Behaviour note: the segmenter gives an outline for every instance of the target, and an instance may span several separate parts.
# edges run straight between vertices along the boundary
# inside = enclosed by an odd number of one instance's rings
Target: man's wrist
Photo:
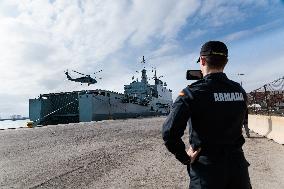
[[[175,155],[176,159],[178,159],[181,163],[185,165],[189,165],[191,161],[191,159],[189,155],[184,151],[180,153],[176,153]]]

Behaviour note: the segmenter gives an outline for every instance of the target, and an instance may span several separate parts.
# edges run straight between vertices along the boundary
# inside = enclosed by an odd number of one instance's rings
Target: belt
[[[220,155],[232,154],[237,153],[243,153],[243,152],[242,148],[220,148],[216,147],[218,148],[205,148],[200,151],[199,155],[206,156],[215,155],[213,156]]]

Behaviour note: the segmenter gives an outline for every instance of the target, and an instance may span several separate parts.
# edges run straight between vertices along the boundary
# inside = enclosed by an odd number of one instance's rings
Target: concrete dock
[[[0,131],[0,188],[78,188],[156,188],[167,188],[171,189],[176,188],[188,188],[189,181],[185,166],[179,163],[164,147],[161,135],[161,127],[166,117],[155,117],[151,118],[120,120],[111,120],[105,121],[52,126],[47,126],[39,128],[29,128],[10,130],[4,130]],[[284,146],[276,143],[268,139],[252,133],[252,138],[247,138],[244,147],[245,154],[251,165],[249,168],[251,180],[253,188],[260,189],[284,189]]]

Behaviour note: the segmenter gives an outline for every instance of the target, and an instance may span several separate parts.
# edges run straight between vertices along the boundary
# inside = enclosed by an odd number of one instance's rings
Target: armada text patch
[[[230,93],[214,93],[214,96],[215,102],[218,101],[244,101],[244,98],[242,93],[234,92]]]

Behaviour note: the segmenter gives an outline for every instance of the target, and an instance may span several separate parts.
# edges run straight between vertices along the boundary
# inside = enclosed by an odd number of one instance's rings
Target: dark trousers
[[[192,189],[251,189],[250,179],[249,177],[248,168],[249,164],[245,158],[242,151],[240,152],[231,152],[222,154],[214,155],[200,155],[198,159],[188,167],[188,171],[190,178],[190,184],[189,188]]]

